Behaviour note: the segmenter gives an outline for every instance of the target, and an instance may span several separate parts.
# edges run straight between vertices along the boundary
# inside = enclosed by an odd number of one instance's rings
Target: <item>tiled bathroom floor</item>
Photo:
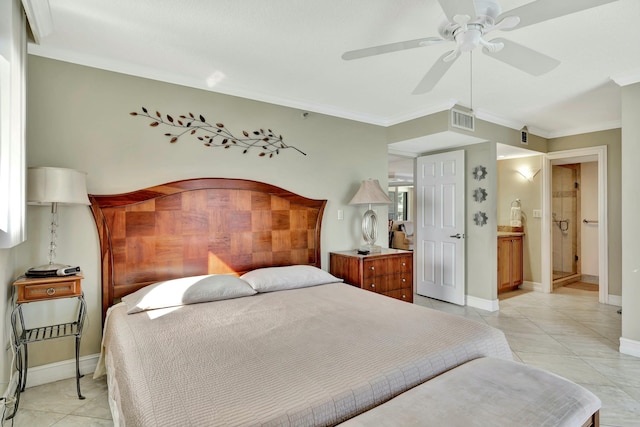
[[[598,304],[596,292],[572,288],[560,288],[553,294],[519,291],[501,296],[500,311],[492,313],[473,308],[457,306],[415,295],[416,304],[452,313],[494,326],[504,331],[512,349],[515,359],[556,373],[582,385],[597,395],[603,402],[600,420],[602,426],[640,426],[640,358],[623,355],[618,352],[621,323],[618,307]],[[78,400],[75,391],[75,378],[27,389],[22,395],[20,407],[13,425],[17,427],[30,427],[113,426],[107,402],[107,389],[104,379],[94,381],[89,373],[82,380],[82,390],[86,400]],[[10,426],[12,422],[6,421],[3,426]]]

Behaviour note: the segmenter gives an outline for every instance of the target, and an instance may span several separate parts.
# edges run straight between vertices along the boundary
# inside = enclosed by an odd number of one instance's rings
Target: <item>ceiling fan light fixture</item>
[[[476,48],[480,42],[482,36],[482,32],[477,29],[472,28],[467,30],[456,35],[456,41],[458,45],[459,50],[463,52],[468,52]]]

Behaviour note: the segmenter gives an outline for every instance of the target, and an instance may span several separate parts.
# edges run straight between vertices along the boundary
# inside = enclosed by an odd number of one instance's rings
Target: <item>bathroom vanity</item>
[[[497,245],[498,259],[498,282],[497,284],[498,288],[497,292],[500,293],[517,289],[519,285],[523,283],[523,244],[524,232],[498,231]]]

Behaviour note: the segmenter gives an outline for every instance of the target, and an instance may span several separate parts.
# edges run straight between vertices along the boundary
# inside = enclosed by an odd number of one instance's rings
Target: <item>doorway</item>
[[[578,252],[587,231],[595,235],[591,249],[598,254],[588,265],[597,265],[596,273],[591,275],[597,278],[599,303],[608,303],[608,267],[607,204],[606,187],[607,183],[606,146],[588,148],[548,153],[543,164],[543,211],[542,258],[543,288],[544,292],[552,292],[558,282],[554,280],[554,271],[556,275],[555,280],[563,280],[556,277],[561,273],[565,277],[581,279],[584,275],[583,266],[587,266],[587,262],[582,262],[583,252]],[[564,194],[555,192],[553,187],[554,173],[560,176],[569,175],[569,184],[573,178],[573,171],[579,172],[588,163],[595,171],[595,176],[589,186],[597,188],[597,194],[593,209],[594,217],[582,212],[577,201],[585,196],[584,191],[580,192],[580,179],[573,181],[574,190],[563,188]],[[575,203],[576,216],[568,218],[569,214],[559,204],[561,196],[567,196],[567,200],[562,201],[570,204]],[[556,243],[554,235],[554,228],[568,236],[565,246],[570,245],[570,249],[562,248],[562,242]],[[574,236],[569,237],[572,222],[577,230]],[[570,260],[563,260],[558,252],[566,252],[565,258],[569,256]],[[558,166],[563,166],[563,169],[553,169]],[[572,165],[580,164],[580,169]]]

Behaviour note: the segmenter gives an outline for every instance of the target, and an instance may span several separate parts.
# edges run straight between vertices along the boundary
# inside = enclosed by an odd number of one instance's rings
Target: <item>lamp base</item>
[[[370,245],[366,244],[361,246],[358,249],[358,251],[363,252],[375,253],[379,253],[382,251],[382,247],[378,245]]]

